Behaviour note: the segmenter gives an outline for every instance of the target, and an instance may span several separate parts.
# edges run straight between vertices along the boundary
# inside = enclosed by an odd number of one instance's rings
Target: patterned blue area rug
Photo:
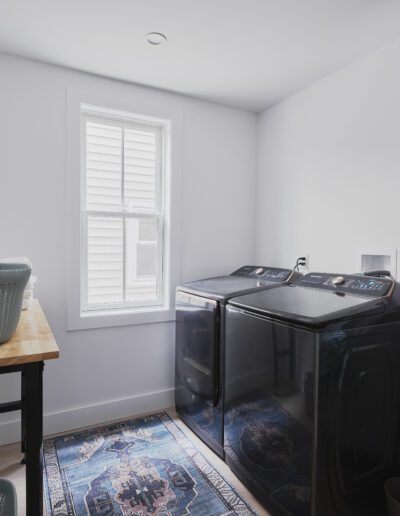
[[[44,462],[46,493],[48,512],[53,516],[109,516],[113,515],[130,516],[173,516],[194,515],[201,516],[256,515],[251,508],[205,459],[165,412],[149,416],[53,438],[44,441]]]
[[[227,413],[224,447],[227,458],[245,482],[259,497],[273,513],[297,516],[308,516],[311,512],[310,504],[312,479],[311,475],[312,449],[311,433],[279,403],[262,391],[257,395],[249,396],[240,400],[240,404],[229,407]]]

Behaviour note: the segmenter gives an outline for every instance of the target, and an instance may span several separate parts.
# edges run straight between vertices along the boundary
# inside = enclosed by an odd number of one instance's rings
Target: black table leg
[[[26,428],[25,416],[26,394],[26,375],[24,369],[21,372],[21,453],[25,454]],[[23,465],[26,462],[25,457],[24,457],[21,462]]]
[[[30,516],[42,516],[43,512],[43,481],[42,477],[43,471],[42,449],[43,433],[43,398],[42,377],[44,362],[37,362],[28,364],[24,367],[26,376],[25,379],[26,384],[25,401],[24,405],[26,432],[25,436],[26,468],[26,514]]]

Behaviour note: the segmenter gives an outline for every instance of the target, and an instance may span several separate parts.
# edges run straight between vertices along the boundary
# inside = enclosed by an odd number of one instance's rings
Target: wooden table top
[[[59,358],[59,349],[38,300],[34,300],[32,308],[22,311],[20,323],[15,333],[11,339],[5,343],[0,344],[0,366],[8,366],[35,362]]]

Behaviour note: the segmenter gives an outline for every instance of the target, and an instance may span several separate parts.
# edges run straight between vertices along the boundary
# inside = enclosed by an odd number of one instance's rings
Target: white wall
[[[66,134],[66,88],[83,88],[111,95],[131,95],[143,102],[143,106],[157,102],[179,109],[183,116],[182,159],[180,276],[182,281],[228,272],[243,264],[254,261],[255,173],[256,116],[246,112],[159,91],[101,78],[0,54],[0,256],[27,255],[32,260],[38,280],[36,294],[43,306],[60,348],[61,359],[47,363],[45,370],[45,432],[54,432],[172,405],[174,362],[174,323],[163,323],[66,332],[65,228]],[[0,443],[18,439],[17,413],[4,415],[0,420]],[[0,377],[0,402],[19,397],[18,374]]]
[[[264,112],[259,116],[258,159],[257,243],[256,262],[290,266],[298,255],[310,253],[310,269],[337,272],[355,272],[357,263],[357,251],[361,248],[400,248],[400,42],[382,49],[301,91]]]
[[[400,43],[395,43],[324,79],[260,114],[258,118],[252,114],[181,96],[97,77],[0,54],[0,256],[28,255],[34,263],[34,272],[39,277],[37,292],[61,349],[61,360],[48,363],[45,370],[45,431],[53,432],[164,407],[172,403],[174,356],[174,324],[163,323],[66,332],[65,230],[66,132],[66,90],[70,88],[101,91],[106,95],[133,95],[145,105],[164,104],[183,113],[182,160],[180,275],[182,281],[223,273],[248,262],[291,266],[298,255],[309,253],[311,270],[352,272],[356,269],[358,248],[400,248],[398,194],[400,182]],[[3,415],[0,420],[0,443],[18,439],[17,413]],[[0,376],[0,402],[19,396],[18,375]],[[256,144],[258,140],[258,176],[256,181]]]

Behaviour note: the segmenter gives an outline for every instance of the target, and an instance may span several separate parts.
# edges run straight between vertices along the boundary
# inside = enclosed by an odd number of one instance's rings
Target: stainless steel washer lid
[[[378,313],[384,310],[384,301],[380,298],[365,297],[358,295],[339,294],[329,291],[307,288],[297,285],[286,285],[275,289],[254,293],[231,299],[228,305],[267,316],[317,327],[342,318],[358,315],[364,312]]]
[[[265,288],[269,286],[277,286],[276,282],[254,278],[249,278],[231,275],[229,276],[223,276],[190,282],[183,285],[182,287],[178,287],[178,290],[188,291],[197,294],[207,294],[208,297],[227,299],[241,294],[242,293],[250,292],[259,288]]]

